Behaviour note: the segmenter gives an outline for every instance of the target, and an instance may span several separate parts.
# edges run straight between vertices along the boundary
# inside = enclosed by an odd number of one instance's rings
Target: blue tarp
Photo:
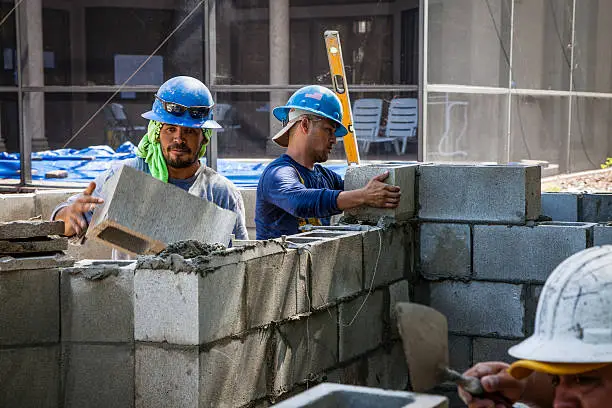
[[[81,150],[69,149],[62,149],[32,153],[32,180],[46,180],[62,182],[87,182],[93,180],[98,175],[108,169],[112,161],[121,160],[135,157],[136,147],[130,142],[126,142],[115,151],[107,146],[92,146]],[[240,188],[256,187],[260,176],[268,161],[243,161],[231,159],[218,159],[218,171]],[[0,180],[20,180],[19,171],[20,167],[19,154],[0,152]],[[67,178],[59,179],[45,179],[45,174],[54,170],[65,170],[69,173]],[[337,172],[343,177],[347,168],[346,164],[328,164],[327,167]]]

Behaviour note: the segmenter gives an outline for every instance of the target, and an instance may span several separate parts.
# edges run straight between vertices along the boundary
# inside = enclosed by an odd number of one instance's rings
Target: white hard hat
[[[560,264],[551,274],[544,285],[537,307],[534,335],[509,350],[509,354],[517,358],[534,362],[553,363],[612,363],[612,245],[606,245],[585,250],[573,255]],[[602,366],[599,364],[592,367]]]

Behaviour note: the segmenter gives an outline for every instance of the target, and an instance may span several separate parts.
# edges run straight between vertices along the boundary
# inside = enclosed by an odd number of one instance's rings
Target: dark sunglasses
[[[155,98],[160,101],[164,110],[167,112],[176,116],[182,116],[187,110],[191,117],[195,119],[202,119],[208,116],[211,110],[212,106],[186,106],[176,103],[172,102],[168,102],[155,95]]]

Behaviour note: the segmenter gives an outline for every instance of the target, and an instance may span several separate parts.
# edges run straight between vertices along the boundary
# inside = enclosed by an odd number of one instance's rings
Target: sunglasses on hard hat
[[[155,95],[155,98],[160,101],[164,110],[169,113],[178,116],[182,116],[187,110],[191,117],[195,119],[201,119],[207,117],[211,110],[212,106],[186,106],[173,102],[169,102],[162,99],[159,96]]]

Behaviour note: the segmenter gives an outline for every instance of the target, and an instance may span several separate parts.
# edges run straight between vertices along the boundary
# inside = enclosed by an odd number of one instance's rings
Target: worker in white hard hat
[[[464,374],[480,378],[485,391],[503,396],[513,402],[520,401],[532,407],[549,408],[612,408],[612,246],[601,246],[588,249],[575,254],[559,265],[547,279],[538,302],[534,335],[508,350],[509,354],[519,360],[510,365],[499,362],[478,363]],[[490,399],[478,399],[460,388],[459,395],[470,408],[495,408],[507,406]]]

